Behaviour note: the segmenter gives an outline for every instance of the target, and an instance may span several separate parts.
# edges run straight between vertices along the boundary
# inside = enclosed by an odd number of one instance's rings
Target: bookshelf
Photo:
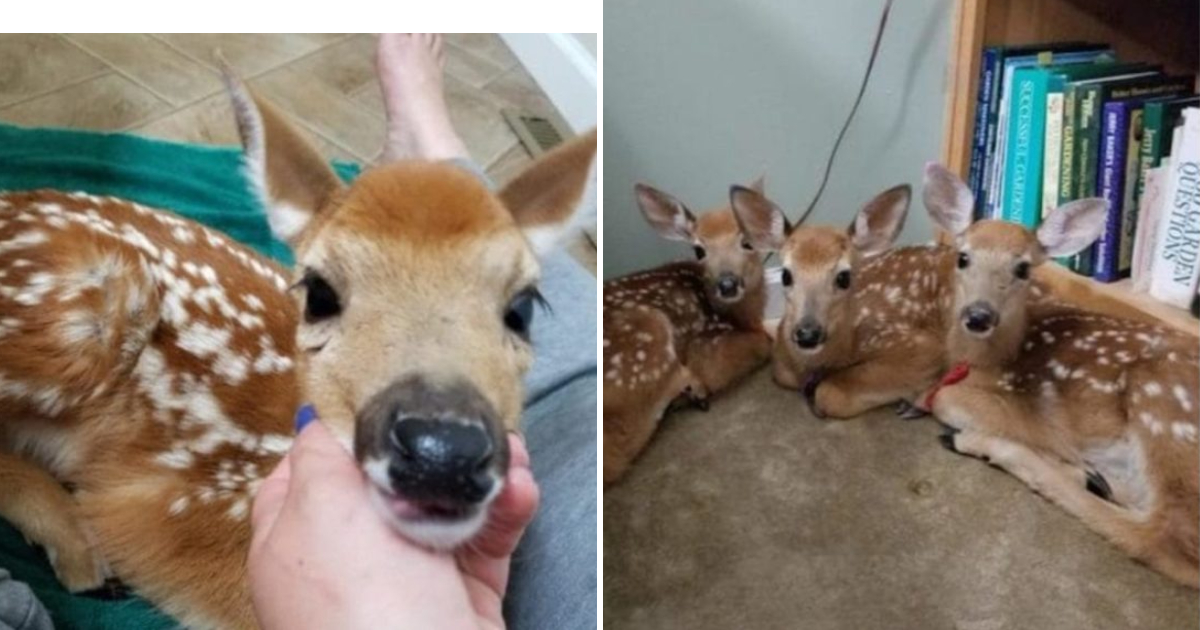
[[[951,45],[941,161],[965,179],[969,166],[981,51],[987,45],[1022,44],[1056,40],[1084,40],[1111,43],[1120,58],[1150,61],[1163,64],[1168,72],[1195,75],[1200,84],[1200,1],[1194,0],[957,0]],[[1187,312],[1158,302],[1148,296],[1130,291],[1128,281],[1110,284],[1098,283],[1050,263],[1039,269],[1039,277],[1067,300],[1109,312],[1151,317],[1192,334],[1200,335],[1200,323]]]

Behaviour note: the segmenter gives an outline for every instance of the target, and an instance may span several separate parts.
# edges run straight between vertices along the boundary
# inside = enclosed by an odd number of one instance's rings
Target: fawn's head
[[[523,404],[522,377],[533,361],[529,330],[538,303],[539,255],[549,252],[566,233],[586,219],[596,145],[594,131],[542,157],[497,194],[472,173],[447,163],[405,161],[372,168],[347,186],[270,104],[254,99],[236,79],[229,80],[245,152],[246,173],[264,204],[273,233],[293,246],[296,262],[292,292],[299,310],[297,345],[301,389],[330,430],[350,444],[371,485],[373,500],[393,525],[416,542],[439,548],[455,547],[478,533],[490,502],[499,492],[508,469],[507,430],[517,429]]]
[[[854,320],[850,296],[856,270],[863,256],[880,252],[892,245],[903,227],[911,196],[910,186],[901,185],[881,193],[862,207],[846,231],[820,226],[791,226],[778,206],[756,191],[736,186],[731,189],[731,202],[742,228],[757,249],[780,251],[785,307],[783,324],[790,329],[785,331],[801,354],[816,354],[827,346],[842,348],[851,337]]]
[[[696,216],[680,201],[671,195],[645,184],[637,184],[635,188],[638,204],[648,223],[662,238],[691,243],[697,260],[703,267],[707,293],[711,304],[731,306],[741,301],[748,293],[761,287],[763,280],[763,255],[755,250],[740,229],[731,209],[727,206],[711,209]],[[756,190],[762,191],[763,179],[759,178],[752,185]]]
[[[924,202],[934,222],[954,237],[957,254],[953,299],[950,314],[954,330],[970,339],[984,340],[995,335],[1011,338],[1013,344],[1024,335],[1026,305],[1032,271],[1050,257],[1070,256],[1084,249],[1099,237],[1104,228],[1107,205],[1104,199],[1090,198],[1069,202],[1050,213],[1035,232],[1017,224],[994,220],[982,220],[972,223],[974,199],[970,190],[957,176],[941,165],[932,163],[926,166],[924,182]]]

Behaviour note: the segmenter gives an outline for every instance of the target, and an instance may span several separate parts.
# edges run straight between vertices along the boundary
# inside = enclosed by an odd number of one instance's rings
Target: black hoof
[[[929,412],[920,408],[902,399],[897,405],[895,411],[896,415],[905,420],[912,420],[922,418],[928,416]]]
[[[951,427],[947,427],[945,431],[938,436],[939,443],[946,449],[957,454],[962,454],[956,447],[955,442],[955,437],[960,431]]]
[[[100,600],[109,601],[122,600],[131,596],[131,592],[127,586],[117,578],[108,578],[102,585],[94,589],[78,593],[79,596]]]
[[[1095,471],[1087,471],[1086,476],[1086,489],[1093,494],[1107,501],[1112,502],[1113,498],[1112,490],[1105,478]]]
[[[816,417],[822,419],[827,415],[816,405],[815,396],[818,387],[822,380],[823,376],[822,372],[814,372],[809,374],[805,382],[802,390],[804,398],[811,413]]]
[[[701,411],[707,412],[710,407],[709,402],[707,398],[694,398],[693,403],[696,408]]]

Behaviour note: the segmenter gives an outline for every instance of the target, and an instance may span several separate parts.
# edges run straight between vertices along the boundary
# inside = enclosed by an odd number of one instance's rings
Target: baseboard
[[[563,118],[575,133],[579,133],[597,125],[597,60],[579,41],[569,34],[561,33],[502,33],[501,37],[549,98]]]

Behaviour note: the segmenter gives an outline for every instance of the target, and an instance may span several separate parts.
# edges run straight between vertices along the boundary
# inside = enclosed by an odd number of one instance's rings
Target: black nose
[[[793,341],[800,347],[806,349],[816,348],[825,342],[826,336],[824,328],[815,322],[803,322],[795,328],[793,334]]]
[[[407,498],[419,501],[463,503],[479,502],[488,495],[494,483],[490,469],[494,448],[491,437],[483,427],[476,424],[452,419],[435,420],[407,417],[400,417],[392,427],[389,434],[393,455],[388,473],[395,488]]]
[[[736,296],[740,285],[739,280],[734,276],[729,274],[725,274],[719,277],[717,284],[717,289],[719,296],[728,298]]]
[[[961,316],[965,326],[969,331],[977,333],[985,333],[992,329],[997,323],[998,317],[994,310],[988,305],[981,303],[975,303],[964,308]]]

